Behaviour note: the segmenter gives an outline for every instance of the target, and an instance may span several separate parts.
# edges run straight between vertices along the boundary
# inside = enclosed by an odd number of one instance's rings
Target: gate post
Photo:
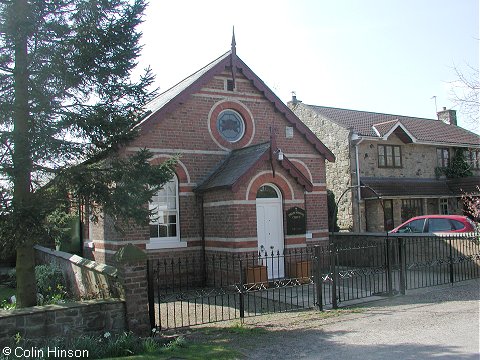
[[[154,291],[154,278],[153,263],[151,260],[147,260],[147,275],[148,297],[149,314],[150,326],[152,330],[156,327],[155,318],[155,314]]]
[[[126,319],[128,330],[140,336],[147,336],[151,334],[150,322],[148,313],[147,266],[147,254],[139,248],[131,244],[127,244],[116,252],[114,256],[117,264],[119,279],[124,291],[124,296],[126,311]]]
[[[243,262],[241,258],[240,258],[239,262],[240,280],[240,289],[239,300],[239,304],[240,310],[239,308],[240,316],[242,322],[245,316],[244,311],[245,313],[244,304],[244,285],[243,266]],[[247,262],[248,264],[248,259]]]
[[[392,263],[390,247],[391,247],[390,240],[387,232],[386,243],[386,258],[387,274],[387,278],[388,296],[393,296],[392,272]]]
[[[405,296],[406,290],[406,278],[405,257],[405,248],[404,239],[399,237],[398,242],[399,263],[400,271],[400,293]]]
[[[315,245],[314,248],[314,259],[313,257],[314,263],[314,282],[317,302],[317,306],[320,311],[323,311],[323,302],[322,291],[323,283],[321,274],[320,247],[319,245]]]
[[[337,252],[335,242],[334,244],[333,242],[329,244],[330,264],[330,268],[332,276],[332,287],[331,291],[332,301],[332,306],[335,310],[336,309],[338,308],[337,287],[337,269],[336,271]]]
[[[450,279],[450,283],[453,284],[454,282],[454,272],[453,255],[452,238],[450,235],[449,240],[449,261]]]

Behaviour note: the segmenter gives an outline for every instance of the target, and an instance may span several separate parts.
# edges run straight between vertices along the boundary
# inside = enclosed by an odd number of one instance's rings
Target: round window
[[[245,124],[243,119],[240,114],[232,110],[225,110],[220,113],[217,119],[217,129],[221,136],[226,140],[233,143],[239,140],[243,137],[245,129]]]

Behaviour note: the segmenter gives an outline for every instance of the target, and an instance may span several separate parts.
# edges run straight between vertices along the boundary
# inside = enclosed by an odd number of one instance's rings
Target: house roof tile
[[[396,125],[400,123],[418,142],[431,143],[439,143],[480,146],[480,136],[458,126],[450,125],[438,120],[397,115],[378,113],[363,111],[344,109],[304,104],[321,116],[327,118],[345,128],[352,128],[355,133],[361,136],[379,137],[385,135]],[[380,133],[376,133],[375,129]]]

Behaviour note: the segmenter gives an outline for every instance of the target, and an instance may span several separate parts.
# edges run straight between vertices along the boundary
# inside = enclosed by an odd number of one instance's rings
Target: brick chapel
[[[236,43],[233,35],[231,50],[161,94],[144,106],[148,114],[139,125],[139,136],[123,150],[128,154],[147,147],[154,155],[153,160],[157,164],[177,154],[179,158],[174,177],[156,194],[149,205],[156,215],[145,228],[136,228],[121,235],[116,232],[110,221],[102,220],[97,224],[91,224],[85,234],[84,245],[91,258],[101,262],[110,263],[113,255],[121,246],[131,243],[145,250],[150,258],[160,257],[167,253],[251,253],[280,252],[289,249],[310,247],[328,239],[328,224],[325,161],[334,162],[334,155],[236,54]]]

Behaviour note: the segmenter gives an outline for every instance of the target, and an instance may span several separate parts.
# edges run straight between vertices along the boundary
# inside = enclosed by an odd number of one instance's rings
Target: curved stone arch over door
[[[283,214],[282,198],[282,194],[278,187],[270,183],[266,183],[259,187],[257,192],[256,205],[257,229],[258,248],[262,257],[268,256],[267,266],[268,278],[271,279],[284,278],[284,260],[282,256],[284,252]],[[271,255],[273,251],[273,262]],[[279,258],[276,254],[280,254]]]

